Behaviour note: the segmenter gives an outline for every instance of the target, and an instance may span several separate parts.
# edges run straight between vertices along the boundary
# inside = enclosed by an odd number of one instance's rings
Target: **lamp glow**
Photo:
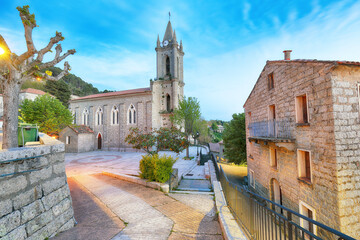
[[[4,54],[5,52],[5,50],[4,49],[0,47],[0,55]]]

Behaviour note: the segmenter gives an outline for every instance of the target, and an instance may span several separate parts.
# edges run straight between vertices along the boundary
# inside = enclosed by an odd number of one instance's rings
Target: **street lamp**
[[[198,139],[200,134],[197,130],[196,136],[197,144],[197,157],[199,155],[198,144]]]

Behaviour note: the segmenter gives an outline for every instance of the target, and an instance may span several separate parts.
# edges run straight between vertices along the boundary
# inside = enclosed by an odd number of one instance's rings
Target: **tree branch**
[[[42,62],[44,55],[51,50],[54,45],[63,40],[64,40],[64,37],[63,37],[61,32],[56,32],[56,35],[50,39],[50,41],[47,46],[39,51],[38,50],[38,55],[36,59],[36,61]],[[61,45],[60,47],[60,53],[61,51]],[[57,46],[59,46],[58,44]]]
[[[66,61],[64,64],[64,70],[58,75],[56,77],[47,75],[46,73],[40,73],[40,76],[41,74],[43,78],[47,80],[51,80],[55,81],[59,80],[63,77],[68,74],[70,69],[71,69],[69,63]]]
[[[56,47],[56,55],[54,59],[52,61],[41,64],[39,67],[40,70],[46,69],[50,67],[54,66],[58,63],[65,59],[67,56],[72,55],[77,51],[74,49],[69,50],[64,54],[61,56],[59,56],[61,52],[61,48],[60,44]],[[59,45],[60,47],[58,47]]]
[[[14,64],[16,66],[20,64],[27,59],[31,57],[36,53],[36,49],[33,42],[32,37],[32,31],[36,26],[35,15],[29,13],[29,6],[28,6],[21,7],[17,7],[21,17],[25,32],[25,36],[27,47],[27,52],[24,53],[15,59]]]

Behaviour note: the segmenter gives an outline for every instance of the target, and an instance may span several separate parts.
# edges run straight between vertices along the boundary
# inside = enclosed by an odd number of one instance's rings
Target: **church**
[[[148,131],[162,127],[171,127],[170,115],[184,95],[183,64],[183,58],[184,54],[183,50],[182,41],[178,43],[175,32],[172,28],[171,22],[169,20],[162,42],[158,36],[155,50],[156,52],[156,78],[150,81],[150,87],[98,94],[91,95],[71,100],[69,107],[74,116],[74,124],[89,126],[94,133],[94,149],[102,149],[124,151],[132,147],[124,141],[131,127],[136,127],[144,131]],[[66,141],[65,146],[70,143],[70,136]],[[78,145],[84,144],[86,145],[91,144],[88,142],[80,143],[79,141]]]

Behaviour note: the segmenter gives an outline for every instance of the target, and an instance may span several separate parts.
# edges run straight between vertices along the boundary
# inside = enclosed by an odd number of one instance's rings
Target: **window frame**
[[[312,165],[311,151],[310,150],[302,149],[297,149],[297,157],[298,173],[298,177],[299,179],[311,184],[313,182]],[[307,177],[306,157],[306,155],[304,155],[304,159],[301,158],[301,156],[300,152],[308,152],[309,154],[309,166],[310,172],[309,176],[310,178]]]
[[[114,105],[111,110],[110,123],[110,125],[119,125],[119,109],[118,107]]]
[[[136,113],[136,109],[134,105],[135,104],[130,104],[127,112],[127,124],[130,125],[135,125],[137,120]],[[132,107],[134,108],[131,108]]]
[[[103,112],[102,107],[99,106],[97,109],[96,113],[95,114],[95,124],[96,126],[100,126],[103,125]]]
[[[312,217],[313,220],[316,221],[316,211],[313,207],[306,203],[301,200],[299,200],[299,212],[300,214],[305,216],[309,218],[307,212],[305,215],[304,210],[304,208],[311,211],[313,216]],[[306,220],[305,222],[303,218],[300,218],[300,226],[309,231],[309,226],[305,226],[305,223],[309,224],[308,223]],[[317,225],[313,224],[312,223],[313,229],[312,233],[316,235],[317,235]]]
[[[65,142],[66,144],[70,144],[71,143],[71,139],[70,136],[66,136]]]
[[[86,107],[85,107],[82,114],[82,123],[83,125],[88,126],[89,124],[89,112]]]
[[[278,159],[277,154],[278,156],[277,149],[276,147],[269,147],[269,154],[270,166],[275,169],[277,169],[278,165]]]
[[[295,114],[296,124],[310,124],[310,120],[309,109],[308,104],[309,106],[308,95],[306,92],[305,94],[303,94],[295,96]],[[304,107],[302,103],[301,113],[298,112],[300,107],[297,106],[301,103],[300,102],[298,99],[304,97],[305,95],[306,101],[306,113],[307,117],[306,121],[304,121],[303,117],[304,111]],[[302,122],[300,122],[300,113],[302,116]]]
[[[274,76],[274,72],[272,72],[268,74],[268,90],[271,90],[275,88]]]

